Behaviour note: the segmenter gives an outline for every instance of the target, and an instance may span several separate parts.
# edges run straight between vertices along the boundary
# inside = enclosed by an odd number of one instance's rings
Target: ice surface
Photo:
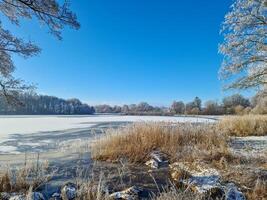
[[[77,145],[79,140],[85,141],[85,135],[87,138],[90,134],[90,128],[96,125],[101,125],[101,123],[124,122],[146,122],[150,121],[155,122],[196,122],[201,123],[214,122],[215,120],[199,117],[174,117],[152,116],[131,116],[109,115],[72,116],[44,116],[46,115],[38,116],[32,116],[0,116],[0,154],[5,154],[9,153],[16,154],[20,152],[37,152],[58,147],[64,148],[69,147],[73,144]]]
[[[84,128],[90,127],[96,124],[103,122],[134,122],[151,121],[158,122],[162,121],[167,122],[193,122],[202,123],[213,122],[216,120],[200,117],[202,118],[194,117],[176,117],[154,116],[129,116],[107,115],[94,115],[90,116],[0,116],[0,141],[4,139],[7,136],[11,134],[23,134],[43,132],[65,130],[69,129]]]

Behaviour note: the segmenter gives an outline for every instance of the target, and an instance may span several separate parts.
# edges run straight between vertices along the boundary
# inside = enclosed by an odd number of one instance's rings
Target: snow
[[[15,150],[17,150],[17,147],[13,146],[0,146],[0,154],[7,153],[16,154],[19,153]]]
[[[64,130],[82,128],[87,128],[103,122],[145,122],[149,121],[158,122],[162,121],[167,122],[189,122],[204,123],[213,122],[216,120],[200,117],[202,118],[194,117],[175,117],[153,116],[129,116],[107,115],[93,115],[91,116],[0,116],[0,142],[7,138],[8,135],[13,134],[27,134],[44,132],[48,132]]]
[[[26,146],[29,146],[36,147],[41,145],[40,141],[39,143],[28,142],[22,143],[23,142],[18,142],[19,147],[20,146],[24,146],[22,145]]]
[[[241,154],[244,156],[250,157],[254,157],[256,153],[257,156],[264,155],[267,149],[267,136],[249,136],[247,137],[233,137],[231,141],[231,146],[234,153]]]
[[[174,179],[175,180],[184,183],[184,184],[193,188],[200,193],[204,194],[205,193],[212,190],[217,188],[220,187],[220,180],[221,178],[219,173],[216,169],[208,167],[208,166],[203,163],[177,162],[174,163],[170,165],[171,173]],[[180,170],[184,170],[191,176],[187,178],[185,177],[183,178],[179,177],[178,180],[176,178],[176,173],[174,172],[180,172]]]
[[[267,141],[267,136],[249,136],[245,137],[235,137],[236,140],[243,141]]]

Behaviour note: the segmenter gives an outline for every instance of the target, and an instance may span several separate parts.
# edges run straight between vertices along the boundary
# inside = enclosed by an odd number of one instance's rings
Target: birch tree
[[[69,1],[45,0],[0,0],[0,13],[4,16],[13,24],[19,26],[22,19],[37,19],[42,25],[46,26],[51,34],[60,40],[62,39],[61,33],[63,28],[66,26],[76,29],[80,26],[75,15],[69,8]],[[32,42],[17,37],[8,30],[3,27],[0,18],[0,96],[4,96],[8,102],[12,103],[12,102],[16,101],[16,95],[19,93],[32,88],[31,86],[25,84],[23,80],[17,79],[13,75],[15,68],[12,58],[13,55],[17,55],[27,59],[40,53],[40,48]]]
[[[267,8],[267,0],[236,0],[232,6],[230,12],[225,17],[221,32],[224,37],[224,42],[220,45],[219,50],[224,56],[223,62],[219,73],[221,79],[228,81],[224,88],[229,89],[243,89],[260,87],[261,88],[266,87],[267,81]]]

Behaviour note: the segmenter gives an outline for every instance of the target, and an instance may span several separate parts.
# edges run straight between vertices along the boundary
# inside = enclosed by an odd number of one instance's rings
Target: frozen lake
[[[213,122],[217,119],[202,117],[182,117],[178,116],[174,117],[156,116],[131,116],[109,115],[91,115],[89,116],[0,116],[0,154],[16,154],[28,152],[42,152],[48,150],[54,149],[61,146],[67,145],[69,140],[78,142],[82,140],[88,140],[93,134],[97,134],[102,129],[114,126],[119,126],[128,122],[182,122],[205,123]]]

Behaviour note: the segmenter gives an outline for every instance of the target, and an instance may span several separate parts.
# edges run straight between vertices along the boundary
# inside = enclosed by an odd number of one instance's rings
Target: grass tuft
[[[0,173],[0,192],[19,192],[26,193],[31,187],[31,189],[35,189],[37,188],[48,181],[51,176],[46,175],[46,171],[48,167],[48,163],[42,163],[44,164],[39,163],[37,167],[34,163],[29,163],[27,164],[21,168],[12,170],[5,170]]]

